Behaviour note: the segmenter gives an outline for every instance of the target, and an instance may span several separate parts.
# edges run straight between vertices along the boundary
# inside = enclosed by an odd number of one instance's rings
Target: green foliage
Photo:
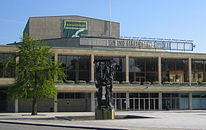
[[[12,98],[33,99],[38,99],[51,98],[55,96],[56,95],[55,80],[62,80],[65,76],[65,75],[59,64],[54,62],[52,58],[54,55],[54,53],[50,51],[50,47],[44,45],[42,41],[35,41],[31,39],[28,35],[24,35],[23,39],[22,40],[22,44],[18,45],[17,46],[18,50],[16,56],[18,60],[16,64],[15,63],[16,71],[15,82],[14,86],[10,87],[8,91],[8,95]]]

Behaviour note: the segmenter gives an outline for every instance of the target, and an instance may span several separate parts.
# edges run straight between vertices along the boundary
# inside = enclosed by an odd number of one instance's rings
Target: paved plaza
[[[189,130],[189,129],[193,130],[197,129],[198,130],[206,130],[206,110],[187,110],[183,111],[132,111],[116,112],[116,115],[120,116],[123,115],[137,116],[138,118],[130,119],[126,119],[104,120],[88,120],[84,119],[80,120],[67,120],[63,118],[72,116],[73,117],[78,116],[89,117],[94,116],[94,112],[68,112],[48,113],[40,113],[36,116],[31,116],[30,113],[0,113],[0,123],[5,123],[27,125],[48,126],[59,127],[83,129],[130,129],[151,130],[151,129],[155,130],[164,129],[168,130],[172,129]],[[1,124],[0,127],[1,130]]]

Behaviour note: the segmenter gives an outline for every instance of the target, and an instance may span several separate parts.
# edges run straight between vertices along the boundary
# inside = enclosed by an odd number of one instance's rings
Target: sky
[[[160,38],[172,39],[193,40],[196,46],[193,52],[206,53],[206,0],[72,0],[5,0],[1,0],[0,5],[0,45],[4,45],[10,43],[17,42],[21,40],[23,30],[29,17],[48,16],[75,15],[77,15],[89,17],[106,20],[111,20],[120,23],[120,35],[130,37],[137,37]]]

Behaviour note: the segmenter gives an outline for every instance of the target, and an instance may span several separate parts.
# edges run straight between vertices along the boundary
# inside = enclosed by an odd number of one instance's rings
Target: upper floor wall
[[[32,39],[37,40],[47,39],[62,38],[69,37],[82,36],[103,37],[108,37],[119,38],[120,36],[120,24],[116,22],[113,22],[102,20],[90,18],[79,16],[50,16],[48,17],[33,17],[29,18],[29,19],[24,30],[24,33],[28,33]]]

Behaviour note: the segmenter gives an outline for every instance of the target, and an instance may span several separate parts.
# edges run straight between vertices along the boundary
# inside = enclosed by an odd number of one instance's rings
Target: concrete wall
[[[76,112],[74,111],[79,112],[83,111],[81,112],[89,111],[89,108],[87,108],[88,106],[87,104],[91,103],[89,102],[91,101],[86,98],[82,99],[58,99],[57,104],[58,102],[58,111],[61,112],[67,112],[71,111]]]
[[[14,112],[15,110],[15,101],[13,100],[7,100],[7,111],[10,112]]]
[[[9,86],[13,84],[14,82],[14,78],[0,78],[0,89],[2,85],[3,86]]]
[[[87,21],[88,29],[88,36],[109,37],[109,36],[119,38],[120,36],[120,27],[119,23],[101,20],[90,18],[78,16],[52,16],[48,17],[33,17],[29,19],[24,30],[24,33],[28,33],[31,37],[32,39],[37,40],[41,39],[45,39],[62,38],[63,36],[63,21],[66,20],[82,20]]]
[[[49,112],[53,110],[54,108],[54,104],[53,106],[54,102],[53,99],[43,99],[39,101],[38,102],[38,112]],[[32,102],[27,100],[19,100],[19,105],[18,103],[19,107],[19,112],[31,112],[32,108]]]

